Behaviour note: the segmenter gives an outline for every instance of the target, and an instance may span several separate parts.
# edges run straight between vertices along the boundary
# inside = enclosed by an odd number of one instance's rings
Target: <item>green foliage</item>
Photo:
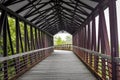
[[[14,52],[15,54],[16,52],[16,30],[15,23],[15,19],[14,19],[10,17],[8,17],[8,22],[10,31],[11,41],[12,39],[12,44]],[[8,47],[8,55],[11,55],[12,54],[10,46],[9,38],[7,39]]]
[[[66,36],[66,44],[72,44],[72,36]]]
[[[0,38],[0,56],[2,56],[3,52],[3,38],[1,33]]]
[[[23,22],[19,22],[20,27],[20,31],[22,42],[22,46],[24,51],[24,23]],[[20,50],[20,53],[22,53],[22,47]]]
[[[15,19],[11,17],[8,16],[8,23],[9,27],[7,30],[7,49],[8,55],[12,55],[12,50],[10,44],[10,39],[11,38],[13,49],[15,55],[16,51],[16,26]],[[21,37],[22,41],[23,49],[24,47],[24,26],[23,22],[19,22],[20,30]],[[3,55],[3,29],[2,32],[0,34],[0,55]],[[9,37],[8,30],[10,31],[10,38]],[[19,40],[19,44],[21,48],[21,45],[20,41]],[[20,52],[22,52],[22,51],[20,47]],[[28,31],[30,31],[29,28]]]
[[[54,44],[56,45],[60,45],[65,43],[65,41],[60,38],[62,37],[57,36],[59,37],[55,37],[54,42],[55,40]]]
[[[54,39],[54,45],[58,45],[67,44],[72,44],[72,36],[66,36],[65,40],[61,40],[63,39],[59,36],[55,36]]]
[[[14,51],[16,51],[16,46],[15,48],[16,44],[16,35],[15,31],[16,31],[15,23],[15,19],[12,18],[8,16],[8,23],[9,27],[7,30],[7,47],[8,55],[11,55],[12,53],[10,44],[10,40],[8,34],[8,29],[9,29],[11,38]],[[3,29],[2,32],[0,34],[0,55],[3,55]]]

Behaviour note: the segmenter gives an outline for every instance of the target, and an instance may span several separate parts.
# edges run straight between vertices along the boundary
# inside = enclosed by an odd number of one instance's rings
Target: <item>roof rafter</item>
[[[48,20],[51,19],[55,17],[55,12],[53,12],[48,15],[42,17],[38,20],[36,21],[38,22],[35,22],[36,25],[43,20],[44,20],[48,17],[51,16],[51,17],[46,20],[50,21]],[[54,16],[52,16],[52,15],[53,15]]]
[[[63,9],[70,13],[73,13],[74,11],[66,8],[62,6],[61,6]],[[77,15],[75,12],[75,16],[76,15],[80,17],[80,18],[85,20],[85,18],[79,15]],[[81,14],[80,12],[79,14]]]
[[[46,24],[45,23],[41,24],[37,26],[41,28]],[[53,20],[58,20],[56,18]],[[42,27],[40,27],[41,25]]]
[[[52,8],[56,7],[54,6],[52,7],[51,7],[42,13],[31,20],[30,21],[32,22],[36,20],[36,18],[38,18],[42,16],[46,13],[52,10]]]
[[[81,13],[87,16],[90,14],[85,12],[84,11],[77,8],[75,9],[77,10]],[[75,7],[62,0],[62,2],[71,7],[74,9]]]
[[[24,17],[26,18],[30,16],[38,11],[42,8],[50,3],[52,1],[48,1],[50,2],[47,2],[36,9],[32,11],[32,12],[25,16]]]
[[[8,6],[21,2],[26,0],[8,0],[4,3],[3,4],[3,5]]]
[[[33,1],[32,0],[30,4],[30,2],[22,7],[20,9],[15,12],[18,13],[19,13],[27,9],[32,7],[31,3],[34,3],[36,1],[34,0]]]
[[[53,20],[52,22],[46,25],[44,25],[41,27],[39,28],[43,29],[48,27],[56,23],[57,22],[59,21],[57,20]]]
[[[81,4],[86,8],[92,10],[94,10],[94,8],[86,4],[79,0],[74,0]]]

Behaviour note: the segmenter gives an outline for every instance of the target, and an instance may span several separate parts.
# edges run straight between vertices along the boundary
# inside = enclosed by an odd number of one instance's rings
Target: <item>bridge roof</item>
[[[81,26],[95,10],[98,6],[100,4],[100,0],[0,0],[1,3],[8,8],[14,12],[18,14],[34,24],[41,29],[50,33],[53,34],[53,35],[62,30],[64,30],[70,33],[71,34],[75,33]]]

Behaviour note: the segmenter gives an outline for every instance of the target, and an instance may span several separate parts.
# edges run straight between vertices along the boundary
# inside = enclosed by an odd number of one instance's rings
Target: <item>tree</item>
[[[65,40],[61,40],[63,39],[59,36],[55,36],[54,39],[54,45],[58,45],[67,44],[72,44],[72,36],[66,36]]]
[[[72,44],[72,36],[66,36],[66,44]]]
[[[58,37],[55,37],[54,40],[54,45],[58,45],[65,44],[65,41],[63,40],[62,39],[59,35]]]
[[[15,19],[9,16],[8,17],[8,23],[9,27],[7,30],[7,49],[8,55],[12,55],[12,52],[10,44],[10,40],[8,34],[8,30],[9,28],[10,34],[10,36],[13,48],[15,54],[16,52],[16,30]],[[0,56],[4,55],[3,54],[3,29],[0,35]],[[22,41],[24,41],[24,26],[23,22],[19,22],[20,30]],[[23,52],[21,50],[20,48],[20,52]],[[23,43],[22,45],[24,45]]]

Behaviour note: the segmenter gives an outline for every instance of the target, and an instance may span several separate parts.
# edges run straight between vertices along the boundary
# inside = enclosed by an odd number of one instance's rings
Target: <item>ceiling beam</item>
[[[8,6],[21,2],[26,0],[8,0],[4,3],[3,4],[4,6]]]
[[[37,26],[41,28],[44,27],[44,26],[46,23],[45,22]],[[55,18],[54,20],[56,20]],[[41,27],[41,26],[42,26],[43,27]]]
[[[30,2],[25,5],[18,10],[14,12],[19,13],[27,9],[32,7],[32,5],[30,5],[36,1],[34,0]]]
[[[77,8],[75,9],[77,10],[84,15],[88,16],[90,14],[86,12]],[[74,9],[75,7],[74,6],[69,4],[66,2],[62,0],[62,2],[71,7]]]
[[[52,10],[52,8],[56,7],[54,6],[47,9],[47,10],[42,13],[31,20],[29,21],[32,22],[36,20],[36,19],[42,16],[46,13]]]
[[[70,9],[66,8],[62,6],[61,6],[64,10],[72,14],[74,11]],[[80,18],[85,20],[85,18],[75,13],[75,15],[79,16]],[[80,12],[79,14],[81,14]],[[77,11],[76,10],[76,12],[77,12]]]
[[[44,29],[53,25],[59,22],[57,21],[59,20],[54,20],[53,22],[46,25],[44,25],[41,27],[39,28]]]
[[[94,10],[94,8],[86,4],[79,0],[74,0],[77,2],[81,4],[86,8],[90,10]]]
[[[46,20],[48,20],[53,18],[57,15],[53,15],[56,13],[54,12],[53,12],[48,15],[42,16],[44,17],[39,18],[39,21],[38,19],[36,23],[35,21],[35,25],[36,25],[40,22],[44,20],[48,17],[50,16],[51,17]]]
[[[26,18],[30,16],[38,11],[42,8],[49,4],[51,1],[50,1],[48,2],[47,2],[36,9],[32,11],[32,12],[25,16],[24,17]]]

